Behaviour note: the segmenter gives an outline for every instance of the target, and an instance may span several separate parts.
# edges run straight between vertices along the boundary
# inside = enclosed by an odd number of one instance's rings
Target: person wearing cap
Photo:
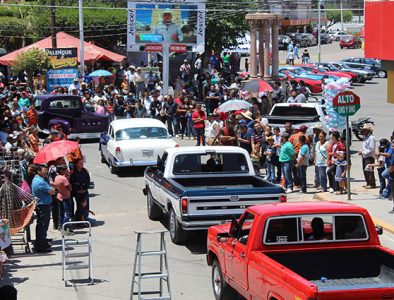
[[[281,135],[281,148],[279,158],[279,162],[281,163],[282,173],[283,176],[285,180],[285,183],[284,188],[286,189],[286,193],[292,193],[293,191],[293,182],[294,184],[292,172],[294,167],[294,158],[296,154],[293,147],[292,143],[289,142],[289,134],[285,132],[284,131]]]
[[[303,88],[299,86],[298,88],[297,86],[296,94],[297,94],[295,98],[295,103],[305,103],[307,102],[306,97],[303,91]]]
[[[181,77],[186,84],[188,83],[190,79],[191,67],[187,60],[188,59],[185,59],[183,64],[181,65],[179,70],[181,73]]]
[[[362,133],[364,137],[362,145],[362,149],[359,152],[359,154],[362,158],[362,164],[364,175],[366,183],[363,187],[367,189],[372,189],[376,188],[376,182],[374,172],[367,169],[366,168],[368,164],[375,164],[376,142],[375,138],[373,135],[373,129],[372,125],[368,124],[364,124],[362,128]]]
[[[253,129],[249,128],[248,129],[247,122],[244,120],[240,120],[238,127],[239,132],[237,136],[237,140],[239,144],[240,147],[244,149],[250,153],[252,152],[252,142],[251,140],[254,133]]]
[[[133,79],[134,81],[134,85],[136,90],[136,94],[137,99],[142,98],[142,93],[146,83],[146,79],[142,71],[141,67],[138,67]]]
[[[80,82],[78,78],[76,78],[78,77],[74,78],[73,83],[69,86],[68,91],[70,95],[73,91],[74,90],[78,91],[79,90],[81,86],[80,87]]]
[[[182,42],[183,40],[183,36],[180,28],[177,24],[172,21],[172,14],[171,10],[167,9],[169,10],[165,10],[162,16],[162,22],[158,23],[153,30],[152,34],[156,35],[161,36],[163,42],[167,42],[171,43]]]
[[[306,177],[307,168],[309,165],[309,155],[310,151],[309,147],[306,143],[306,137],[305,135],[301,135],[298,137],[299,143],[301,146],[299,152],[297,156],[295,167],[296,167],[298,173],[298,177],[300,185],[301,190],[302,194],[307,192],[307,175]]]
[[[314,162],[315,153],[316,145],[319,141],[319,136],[323,129],[323,126],[320,124],[313,126],[313,133],[310,135],[308,137],[310,141],[311,150],[310,154],[310,163],[313,164]],[[315,171],[314,186],[312,186],[316,188],[320,187],[320,183],[318,169],[316,165],[315,167]]]
[[[208,114],[213,112],[214,110],[218,108],[220,99],[220,95],[219,92],[214,85],[211,85],[209,90],[206,95],[205,100],[207,111]]]
[[[205,125],[206,115],[204,111],[202,111],[202,107],[200,103],[196,105],[196,110],[194,111],[192,115],[192,119],[194,124],[194,128],[196,133],[197,145],[195,146],[201,146],[199,145],[205,146],[206,142],[205,141]]]

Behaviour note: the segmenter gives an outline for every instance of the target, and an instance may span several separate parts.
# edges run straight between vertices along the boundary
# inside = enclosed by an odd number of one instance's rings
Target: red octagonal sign
[[[351,91],[346,91],[339,93],[333,100],[333,105],[334,109],[339,115],[344,116],[351,116],[355,114],[360,108],[361,104],[360,101],[360,97]]]

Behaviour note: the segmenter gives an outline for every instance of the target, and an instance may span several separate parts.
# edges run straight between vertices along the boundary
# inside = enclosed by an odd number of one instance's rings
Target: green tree
[[[327,17],[328,23],[326,27],[326,28],[330,28],[331,27],[335,24],[341,22],[341,11],[339,10],[331,10],[327,11]],[[350,10],[343,10],[343,22],[351,22],[353,15],[352,11]]]
[[[207,54],[212,50],[220,51],[226,48],[237,45],[237,39],[243,37],[249,28],[245,20],[245,15],[252,10],[251,9],[256,8],[256,2],[251,0],[242,0],[230,2],[227,0],[208,0],[207,4],[207,8],[210,9],[206,14],[206,31],[205,29],[206,50]]]
[[[12,69],[17,73],[26,72],[27,79],[27,83],[29,87],[33,88],[33,76],[34,72],[40,70],[46,66],[48,61],[48,57],[47,53],[43,50],[38,48],[32,48],[19,54],[16,58],[15,64]]]

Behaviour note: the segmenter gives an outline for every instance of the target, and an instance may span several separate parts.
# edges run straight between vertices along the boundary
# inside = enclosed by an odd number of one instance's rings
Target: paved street
[[[23,254],[12,257],[6,269],[8,273],[6,279],[16,285],[21,299],[42,299],[45,294],[47,299],[129,299],[135,244],[134,230],[162,229],[163,224],[149,220],[146,211],[146,200],[142,192],[144,185],[143,170],[127,170],[118,176],[110,174],[109,169],[105,164],[101,164],[97,143],[90,143],[82,145],[82,150],[87,158],[87,166],[96,185],[91,196],[91,208],[96,214],[99,225],[93,229],[93,248],[94,268],[96,281],[94,286],[72,287],[65,288],[61,276],[61,255],[60,232],[50,230],[50,237],[55,239],[54,252],[48,255],[30,254]],[[194,237],[192,243],[185,246],[173,245],[167,235],[171,284],[174,299],[190,300],[213,299],[210,278],[210,269],[205,262],[205,236],[201,234]],[[375,79],[373,82],[355,87],[354,91],[360,95],[362,100],[362,107],[356,117],[371,116],[376,123],[375,132],[377,139],[390,136],[393,129],[392,117],[394,113],[394,106],[385,103],[386,79]],[[356,193],[354,203],[367,206],[373,215],[389,224],[394,225],[394,216],[386,214],[392,205],[386,200],[372,200],[377,190],[365,195],[361,188],[362,183],[361,160],[354,156],[353,161],[352,176],[354,180],[353,188]],[[332,54],[323,54],[323,61],[336,60],[352,55],[360,55],[360,50],[340,50],[336,42],[331,45],[322,47]],[[289,201],[312,200],[315,191],[311,189],[307,196],[295,193],[289,196]],[[384,245],[394,249],[394,236],[386,231],[381,240]],[[146,264],[147,270],[154,270],[159,262],[147,259]],[[361,147],[361,143],[354,141],[352,149],[357,150]],[[146,245],[148,249],[154,247],[153,241],[149,240]],[[86,275],[81,271],[73,274],[81,276]],[[312,168],[309,169],[309,179],[312,175]],[[315,46],[310,51],[315,56]],[[327,198],[338,199],[329,194]],[[180,144],[192,144],[185,141]]]

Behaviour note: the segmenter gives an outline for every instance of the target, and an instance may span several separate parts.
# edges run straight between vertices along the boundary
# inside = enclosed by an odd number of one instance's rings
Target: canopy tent
[[[94,61],[101,61],[122,62],[126,57],[97,46],[87,42],[84,42],[84,58],[85,62]],[[52,43],[51,36],[35,43],[0,57],[0,65],[12,66],[15,62],[17,55],[31,48],[38,48],[43,49],[48,48],[52,48]],[[80,62],[80,40],[64,32],[58,32],[56,37],[57,39],[57,48],[78,48],[78,62]]]

